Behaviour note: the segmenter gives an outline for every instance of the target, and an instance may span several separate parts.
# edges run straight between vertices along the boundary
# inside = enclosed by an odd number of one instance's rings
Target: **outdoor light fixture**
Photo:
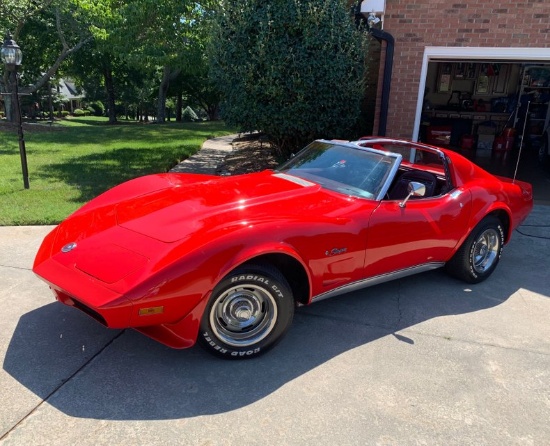
[[[22,52],[20,48],[12,38],[10,34],[7,34],[1,49],[0,54],[3,61],[8,72],[8,80],[11,76],[14,79],[13,84],[13,97],[12,101],[15,109],[15,116],[18,126],[19,147],[21,160],[24,188],[29,190],[29,184],[27,160],[24,137],[22,125],[22,119],[19,98],[18,86],[17,71],[22,62]]]
[[[380,18],[376,16],[374,12],[370,12],[368,17],[367,19],[367,23],[369,27],[370,28],[379,23],[380,23],[381,19]]]
[[[373,26],[381,23],[384,16],[386,7],[385,0],[364,0],[359,2],[358,3],[359,13],[365,17],[366,17],[366,22],[369,28],[372,28]]]
[[[9,34],[6,37],[0,52],[2,60],[6,66],[8,70],[12,71],[22,64],[22,52],[20,48],[12,38]]]

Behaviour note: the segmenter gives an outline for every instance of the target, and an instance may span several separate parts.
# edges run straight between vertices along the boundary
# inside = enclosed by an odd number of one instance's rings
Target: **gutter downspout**
[[[378,136],[386,136],[386,132],[390,94],[392,71],[393,67],[394,47],[395,43],[394,38],[390,33],[376,28],[371,28],[368,32],[380,42],[383,40],[386,42],[386,52],[384,68],[382,89],[378,130]]]
[[[386,136],[386,132],[390,94],[392,72],[393,66],[394,49],[395,43],[394,37],[389,33],[381,29],[369,27],[366,19],[361,12],[361,6],[362,0],[359,0],[355,7],[355,19],[357,26],[364,26],[372,36],[380,42],[383,40],[386,42],[386,55],[385,59],[383,79],[378,130],[378,136]]]

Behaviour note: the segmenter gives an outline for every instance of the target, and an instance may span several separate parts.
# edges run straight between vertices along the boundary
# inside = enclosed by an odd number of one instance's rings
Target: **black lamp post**
[[[22,119],[19,99],[18,86],[17,71],[22,61],[22,53],[20,48],[8,33],[6,36],[0,52],[2,60],[3,61],[8,72],[8,78],[13,78],[13,101],[15,108],[15,116],[18,126],[19,146],[24,186],[25,189],[29,189],[29,184],[27,160],[24,137],[22,125]]]

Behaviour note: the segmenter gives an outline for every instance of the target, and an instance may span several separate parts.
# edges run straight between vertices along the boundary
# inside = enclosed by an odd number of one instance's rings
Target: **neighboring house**
[[[525,127],[527,140],[534,150],[543,142],[543,133],[548,126],[550,117],[550,5],[548,0],[523,0],[500,2],[492,0],[466,0],[459,2],[444,0],[368,0],[358,3],[364,16],[373,11],[382,21],[374,26],[393,38],[394,42],[393,66],[386,114],[381,108],[382,87],[386,65],[385,58],[388,40],[382,39],[373,133],[377,135],[381,121],[385,120],[387,136],[443,143],[459,148],[489,150],[500,141],[495,138],[517,137],[523,133],[526,104],[530,100],[529,121]]]
[[[75,109],[82,108],[82,101],[85,96],[85,92],[78,88],[72,80],[63,78],[56,81],[52,79],[51,83],[52,87],[52,92],[57,98],[56,103],[59,103],[59,111],[64,110],[73,113]],[[21,95],[21,110],[24,117],[34,117],[37,109],[34,105],[35,104],[32,99],[26,99],[30,96]],[[0,116],[3,115],[5,109],[4,104],[4,94],[0,98]],[[52,95],[44,97],[47,109],[48,98]]]
[[[84,92],[76,87],[74,82],[68,79],[63,79],[63,78],[58,81],[57,87],[53,87],[57,89],[57,90],[63,110],[73,113],[76,108],[81,108],[81,103],[85,96]]]

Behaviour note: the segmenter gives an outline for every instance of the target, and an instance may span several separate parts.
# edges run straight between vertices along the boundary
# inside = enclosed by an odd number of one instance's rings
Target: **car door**
[[[365,265],[365,274],[369,277],[422,265],[435,264],[447,261],[467,227],[471,210],[471,195],[466,189],[458,188],[447,194],[437,197],[411,199],[407,201],[404,207],[400,207],[401,200],[382,200],[371,216],[367,233]]]

